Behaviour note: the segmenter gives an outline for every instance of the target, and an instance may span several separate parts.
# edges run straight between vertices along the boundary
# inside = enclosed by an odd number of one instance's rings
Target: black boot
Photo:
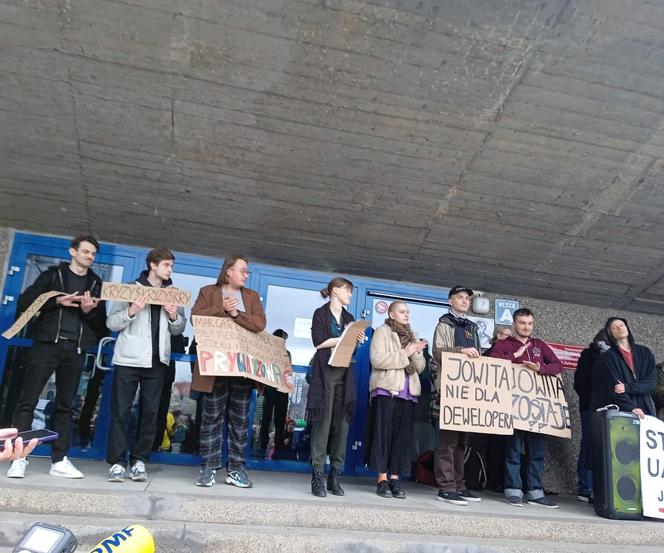
[[[327,479],[327,490],[334,495],[339,496],[344,496],[344,491],[341,487],[339,481],[339,471],[337,468],[331,467]]]
[[[315,470],[312,470],[311,488],[311,492],[314,496],[319,497],[326,497],[327,494],[323,482],[323,477],[322,473]]]

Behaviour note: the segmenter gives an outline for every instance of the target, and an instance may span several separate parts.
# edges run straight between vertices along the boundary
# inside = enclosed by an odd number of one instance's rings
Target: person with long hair
[[[202,458],[202,466],[196,486],[207,487],[214,485],[216,470],[221,468],[222,443],[222,430],[225,421],[228,432],[228,470],[225,483],[242,488],[251,488],[252,484],[245,471],[245,453],[248,441],[249,407],[255,381],[242,377],[202,376],[197,362],[192,378],[191,390],[203,393],[200,438],[200,454]],[[216,284],[202,287],[192,309],[192,315],[227,317],[247,330],[258,333],[266,327],[266,317],[257,292],[245,287],[249,274],[247,257],[240,255],[231,255],[225,259]]]
[[[409,308],[405,302],[395,301],[390,304],[384,325],[376,329],[372,337],[370,353],[372,369],[369,385],[374,411],[370,460],[369,467],[378,473],[376,494],[381,497],[404,499],[406,494],[399,484],[399,476],[408,477],[411,471],[411,448],[414,422],[413,417],[414,407],[421,393],[420,373],[425,369],[425,360],[422,351],[427,345],[426,340],[419,340],[409,326]]]
[[[346,326],[354,322],[354,317],[346,310],[352,298],[353,283],[343,277],[336,277],[321,291],[321,295],[331,300],[313,313],[311,333],[316,352],[312,361],[307,403],[306,416],[311,428],[311,444],[310,448],[312,469],[311,491],[314,496],[326,497],[326,488],[323,483],[323,475],[326,456],[330,456],[330,468],[327,480],[327,490],[334,495],[343,496],[344,492],[339,482],[339,475],[345,461],[346,443],[350,422],[355,408],[357,396],[355,376],[353,367],[342,368],[329,366],[329,362],[333,349],[337,344]],[[358,336],[358,341],[364,341],[364,332]]]
[[[641,419],[648,415],[655,416],[655,407],[651,394],[657,383],[657,370],[654,357],[650,349],[636,343],[626,319],[619,317],[610,317],[605,324],[606,337],[610,348],[600,356],[593,370],[592,410],[611,404],[617,405],[621,411],[632,412]]]

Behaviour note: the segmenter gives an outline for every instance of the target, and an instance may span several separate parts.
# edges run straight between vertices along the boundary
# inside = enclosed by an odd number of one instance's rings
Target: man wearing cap
[[[477,325],[466,318],[473,291],[465,286],[454,286],[449,293],[450,311],[441,317],[435,331],[433,341],[433,354],[431,375],[432,383],[431,415],[434,426],[439,429],[440,403],[440,378],[441,356],[442,352],[460,353],[473,357],[479,357],[481,349]],[[464,478],[464,463],[465,433],[455,431],[438,429],[434,459],[434,469],[436,481],[439,488],[438,499],[455,505],[466,506],[468,501],[477,502],[482,500],[467,489]]]
[[[557,504],[544,494],[542,478],[544,469],[544,435],[515,429],[513,435],[505,436],[504,490],[507,503],[516,507],[523,507],[523,497],[521,473],[521,451],[525,450],[527,498],[529,504],[552,509],[558,508]],[[520,308],[513,313],[513,324],[514,336],[496,342],[491,353],[492,357],[504,359],[524,366],[528,369],[544,375],[552,375],[562,373],[563,366],[553,351],[543,340],[532,337],[534,318],[532,311],[527,308]]]

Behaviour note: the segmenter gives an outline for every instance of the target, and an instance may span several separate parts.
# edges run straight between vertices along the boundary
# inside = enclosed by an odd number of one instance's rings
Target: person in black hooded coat
[[[599,357],[593,370],[592,410],[611,404],[617,405],[621,411],[631,412],[642,418],[646,415],[655,416],[655,408],[651,393],[657,382],[657,370],[652,352],[645,346],[636,344],[626,319],[618,317],[612,317],[607,320],[605,328],[610,349]]]

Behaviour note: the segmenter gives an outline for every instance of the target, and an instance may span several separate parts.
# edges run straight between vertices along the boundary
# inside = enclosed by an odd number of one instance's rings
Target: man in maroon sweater
[[[558,508],[557,504],[544,494],[542,479],[544,467],[544,435],[515,429],[514,434],[505,438],[505,453],[504,488],[507,504],[520,507],[524,506],[521,475],[521,452],[524,448],[526,455],[526,467],[527,503],[548,508]],[[534,319],[532,311],[526,308],[515,310],[513,317],[514,336],[496,342],[492,349],[492,356],[507,360],[544,375],[559,374],[563,369],[562,364],[551,349],[544,341],[532,337]]]

